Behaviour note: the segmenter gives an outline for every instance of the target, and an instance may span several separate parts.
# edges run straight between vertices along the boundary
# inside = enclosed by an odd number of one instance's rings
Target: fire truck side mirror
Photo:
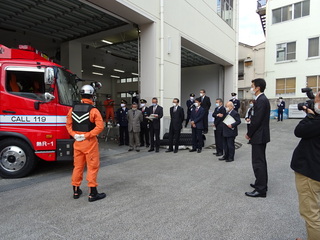
[[[53,84],[54,82],[54,72],[53,68],[49,67],[48,66],[45,70],[44,79],[45,84]]]

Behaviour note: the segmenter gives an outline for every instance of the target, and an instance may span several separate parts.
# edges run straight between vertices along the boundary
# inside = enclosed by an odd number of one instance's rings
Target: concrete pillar
[[[82,76],[82,46],[80,42],[72,41],[68,41],[70,42],[65,42],[61,44],[61,65],[65,67],[75,74],[79,77],[81,78]]]
[[[141,31],[140,37],[141,41],[140,43],[141,49],[141,60],[140,58],[141,64],[140,80],[141,82],[141,93],[140,97],[145,99],[148,101],[148,105],[151,101],[152,97],[159,97],[159,91],[158,93],[159,86],[158,75],[156,69],[157,69],[156,48],[156,27],[155,23],[152,23],[139,26]]]

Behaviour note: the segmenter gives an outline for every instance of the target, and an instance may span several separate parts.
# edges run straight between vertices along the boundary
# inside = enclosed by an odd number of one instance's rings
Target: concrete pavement
[[[292,240],[298,237],[306,238],[304,222],[298,213],[298,202],[293,173],[289,166],[293,150],[296,146],[299,140],[293,136],[293,131],[299,120],[290,120],[280,123],[271,120],[271,142],[267,147],[267,156],[269,172],[269,189],[267,198],[248,198],[243,193],[252,190],[249,185],[254,179],[251,163],[251,147],[244,138],[246,127],[244,123],[239,126],[239,137],[235,140],[243,145],[236,152],[235,161],[230,163],[219,161],[211,149],[204,149],[202,153],[190,153],[186,150],[182,150],[177,153],[165,153],[163,148],[159,153],[148,153],[144,147],[140,153],[127,152],[127,147],[119,147],[111,143],[101,143],[101,168],[99,174],[99,191],[107,192],[107,198],[90,204],[87,199],[86,180],[83,184],[84,195],[78,200],[72,199],[72,190],[70,183],[72,163],[44,163],[29,177],[22,179],[0,179],[0,239],[154,239],[206,239],[229,240],[241,239],[260,240]],[[213,134],[209,132],[206,145],[212,144]]]

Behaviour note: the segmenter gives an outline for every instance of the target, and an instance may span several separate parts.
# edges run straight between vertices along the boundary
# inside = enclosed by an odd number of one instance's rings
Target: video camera
[[[314,111],[314,99],[315,97],[313,92],[311,88],[302,88],[301,91],[302,93],[306,93],[307,97],[311,100],[307,100],[306,102],[302,103],[298,103],[298,110],[304,110],[303,107],[304,106],[305,106],[310,109]]]

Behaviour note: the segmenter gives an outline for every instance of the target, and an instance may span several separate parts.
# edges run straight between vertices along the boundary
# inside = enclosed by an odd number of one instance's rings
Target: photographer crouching
[[[308,238],[308,240],[320,240],[320,92],[318,92],[314,99],[314,105],[312,100],[308,102],[313,104],[299,104],[302,109],[308,114],[296,127],[294,132],[295,136],[301,139],[298,145],[294,151],[291,163],[291,167],[295,172],[296,189],[297,189],[299,200],[299,208],[301,216],[305,219]]]

